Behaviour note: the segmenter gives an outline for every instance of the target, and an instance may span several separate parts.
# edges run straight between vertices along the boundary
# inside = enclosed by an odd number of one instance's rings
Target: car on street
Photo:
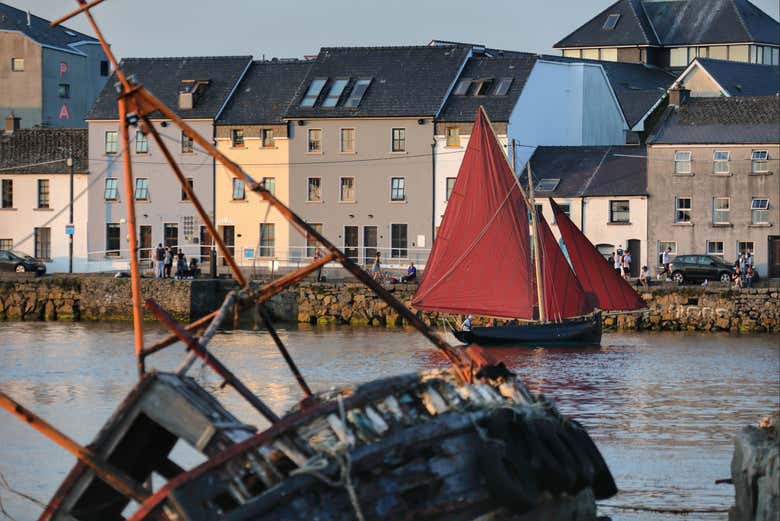
[[[46,267],[45,263],[28,255],[21,252],[9,250],[0,250],[0,271],[7,272],[25,273],[29,272],[38,275],[42,275],[46,273]]]
[[[677,255],[672,262],[672,278],[674,282],[681,284],[691,281],[720,281],[726,283],[730,282],[734,270],[733,265],[727,263],[717,256],[707,255]]]

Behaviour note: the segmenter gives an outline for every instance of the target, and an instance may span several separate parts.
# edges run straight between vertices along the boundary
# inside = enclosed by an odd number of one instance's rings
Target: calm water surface
[[[727,335],[649,334],[605,335],[601,349],[573,349],[495,350],[535,390],[553,397],[565,413],[583,421],[599,445],[616,478],[622,493],[599,506],[601,513],[611,515],[615,521],[685,521],[726,519],[725,509],[733,502],[733,486],[713,484],[716,479],[728,477],[734,432],[780,406],[780,350],[777,336],[732,337]],[[84,445],[89,442],[136,380],[131,329],[129,324],[0,323],[0,388]],[[336,329],[302,327],[280,332],[313,389],[321,389],[444,365],[421,336],[408,330]],[[0,470],[14,488],[47,501],[74,462],[72,457],[24,424],[0,410]],[[221,360],[279,412],[299,399],[300,393],[267,334],[242,331],[218,335],[212,343]],[[231,390],[218,390],[219,380],[200,366],[191,372],[242,420],[262,426],[264,421]],[[36,519],[41,509],[0,489],[0,498],[6,510],[18,520]],[[182,358],[183,349],[177,346],[150,358],[150,366],[163,370],[174,369]],[[686,515],[625,510],[637,506],[662,509],[685,509],[697,511]],[[147,342],[164,336],[162,329],[147,323]]]

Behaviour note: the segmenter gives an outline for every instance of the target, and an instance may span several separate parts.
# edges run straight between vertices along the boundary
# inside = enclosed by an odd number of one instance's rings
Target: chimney
[[[686,103],[688,99],[690,94],[690,90],[684,88],[679,86],[673,86],[669,91],[669,105],[672,106],[678,107]]]
[[[13,133],[14,131],[19,130],[20,126],[20,122],[21,118],[16,116],[12,113],[5,118],[5,132],[9,134]]]

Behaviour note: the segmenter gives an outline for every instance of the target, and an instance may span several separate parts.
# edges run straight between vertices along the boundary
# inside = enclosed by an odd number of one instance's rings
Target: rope
[[[46,504],[36,498],[22,492],[18,491],[11,487],[4,475],[0,471],[0,489],[4,489],[13,495],[20,497],[44,509],[46,508]],[[0,514],[12,521],[16,521],[14,517],[5,509],[0,497]]]

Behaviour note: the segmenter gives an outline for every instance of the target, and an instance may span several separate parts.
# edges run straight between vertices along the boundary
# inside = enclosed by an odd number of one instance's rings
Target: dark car
[[[21,252],[6,250],[0,250],[0,271],[7,272],[12,272],[23,273],[27,272],[34,273],[38,275],[42,275],[46,273],[46,268],[45,263]]]
[[[687,281],[699,280],[700,281],[706,280],[713,281],[729,282],[734,271],[733,266],[725,262],[721,259],[715,256],[705,255],[679,255],[672,260],[672,278],[676,283],[681,284]]]

